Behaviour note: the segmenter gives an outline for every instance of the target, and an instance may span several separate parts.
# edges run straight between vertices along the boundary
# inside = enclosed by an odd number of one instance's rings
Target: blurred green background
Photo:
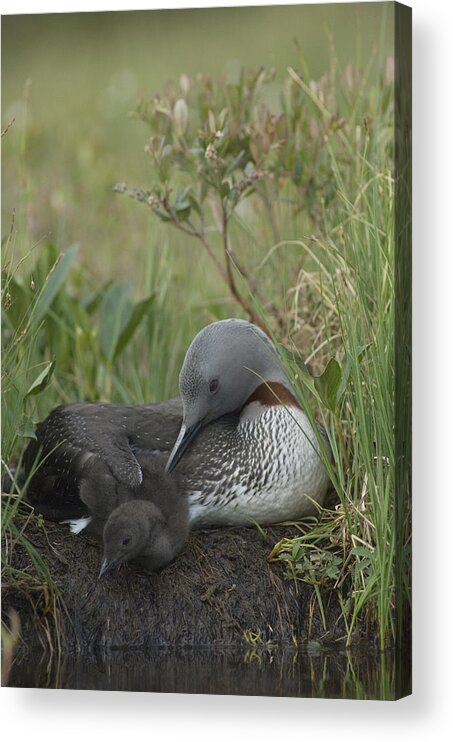
[[[140,271],[135,270],[144,247],[162,242],[162,228],[144,207],[112,193],[113,184],[123,180],[146,187],[150,178],[148,159],[143,155],[148,132],[142,123],[127,118],[139,95],[150,96],[161,90],[167,80],[198,73],[237,75],[239,67],[276,67],[276,79],[269,93],[278,107],[278,89],[290,65],[317,79],[330,67],[333,52],[341,68],[351,63],[360,67],[367,65],[374,48],[377,54],[376,76],[392,50],[393,3],[352,3],[248,8],[5,16],[2,20],[2,131],[14,117],[15,121],[3,139],[2,238],[9,232],[12,214],[15,209],[15,250],[18,255],[52,240],[61,250],[74,242],[80,243],[79,259],[101,279],[124,275],[140,291]],[[187,250],[183,235],[171,235],[172,249],[178,252]]]

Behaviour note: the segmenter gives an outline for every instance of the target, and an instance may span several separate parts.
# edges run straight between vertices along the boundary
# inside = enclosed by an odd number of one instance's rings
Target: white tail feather
[[[91,517],[87,516],[78,519],[68,520],[62,521],[63,524],[69,524],[69,529],[71,533],[78,534],[88,526],[92,519]]]

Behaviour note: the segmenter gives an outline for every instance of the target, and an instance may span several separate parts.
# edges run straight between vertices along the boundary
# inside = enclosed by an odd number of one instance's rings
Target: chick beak
[[[98,578],[99,579],[104,575],[111,571],[115,568],[116,564],[115,562],[109,562],[105,557],[102,562]]]

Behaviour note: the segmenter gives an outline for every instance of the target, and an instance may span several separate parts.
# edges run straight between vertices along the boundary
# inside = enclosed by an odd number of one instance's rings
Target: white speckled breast
[[[304,412],[299,407],[278,405],[267,406],[255,401],[246,405],[239,418],[227,419],[211,424],[212,435],[203,437],[203,450],[196,450],[200,443],[195,442],[185,465],[183,458],[181,469],[189,497],[192,528],[213,525],[238,525],[255,520],[264,525],[284,520],[301,519],[317,510],[312,501],[322,504],[328,485],[329,479],[320,454],[316,436]]]

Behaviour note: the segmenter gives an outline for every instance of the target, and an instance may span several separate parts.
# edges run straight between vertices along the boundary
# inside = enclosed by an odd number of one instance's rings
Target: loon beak
[[[103,575],[104,575],[111,571],[116,567],[116,563],[114,562],[109,562],[105,557],[102,563],[98,577],[99,580]]]
[[[203,425],[203,421],[199,420],[194,424],[188,427],[183,423],[179,434],[171,453],[166,465],[165,471],[169,473],[174,470],[189,445],[195,438],[197,436]]]

